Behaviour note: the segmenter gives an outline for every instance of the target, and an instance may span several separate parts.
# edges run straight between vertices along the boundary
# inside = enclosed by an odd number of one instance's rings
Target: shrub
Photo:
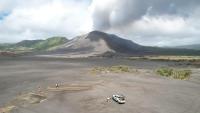
[[[111,66],[109,69],[109,71],[114,72],[130,72],[130,70],[128,66],[120,65],[118,66]]]
[[[181,79],[181,80],[185,79],[189,79],[190,76],[192,72],[190,71],[192,70],[183,70],[177,69],[165,68],[161,68],[156,71],[158,75],[165,76],[166,77],[170,77],[176,79]]]
[[[173,69],[165,68],[161,68],[157,70],[157,72],[159,75],[168,77],[172,75]]]
[[[98,73],[106,71],[106,68],[100,67],[95,67],[90,71],[93,73]]]
[[[174,70],[172,74],[172,77],[175,79],[179,79],[183,80],[184,79],[188,79],[190,77],[191,71],[189,70]]]
[[[96,67],[91,70],[92,73],[107,73],[112,72],[116,73],[129,72],[133,72],[133,68],[132,70],[129,66],[121,65],[116,65],[118,66],[104,67]]]

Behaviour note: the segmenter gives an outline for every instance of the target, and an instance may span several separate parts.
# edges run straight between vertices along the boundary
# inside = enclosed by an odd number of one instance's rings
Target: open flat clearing
[[[82,58],[71,59],[24,57],[20,58],[0,58],[0,113],[4,111],[14,113],[200,113],[200,69],[190,65],[187,65],[183,62],[165,61],[152,61],[139,59],[133,60],[114,58]],[[156,75],[155,70],[161,67],[169,67],[185,69],[191,69],[192,74],[189,80],[177,80]],[[114,66],[117,65],[126,65],[138,70],[130,73],[123,72],[115,73],[111,72],[101,73],[91,73],[91,70],[95,67],[100,67]],[[122,94],[126,96],[126,104],[118,104],[112,100],[106,101],[106,99],[117,93]],[[59,88],[55,88],[55,84],[60,84]]]

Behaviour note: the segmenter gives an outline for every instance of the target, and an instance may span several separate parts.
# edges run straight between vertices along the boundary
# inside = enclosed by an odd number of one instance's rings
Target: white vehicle
[[[113,95],[112,98],[113,100],[120,104],[125,104],[125,96],[116,94],[117,95]]]

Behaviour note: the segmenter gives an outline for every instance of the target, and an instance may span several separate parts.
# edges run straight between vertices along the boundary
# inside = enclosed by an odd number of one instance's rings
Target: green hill
[[[11,44],[4,43],[6,44],[2,43],[4,44],[0,44],[0,50],[3,50],[11,46]]]
[[[40,41],[40,42],[33,45],[32,47],[36,50],[47,50],[53,47],[66,43],[68,40],[66,38],[62,37],[53,37],[46,40],[42,41]]]
[[[0,50],[3,51],[44,51],[56,46],[61,45],[67,42],[69,40],[64,37],[52,37],[50,38],[49,38],[45,40],[24,40],[20,42],[12,44],[0,44]]]
[[[31,48],[36,44],[45,40],[24,40],[22,41],[17,43],[12,46],[19,47],[30,47]]]

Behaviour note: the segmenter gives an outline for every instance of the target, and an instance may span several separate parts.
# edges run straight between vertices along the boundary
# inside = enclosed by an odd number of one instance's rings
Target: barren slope
[[[93,31],[85,35],[75,37],[75,38],[68,42],[62,45],[57,47],[52,51],[50,53],[55,55],[59,55],[75,57],[85,57],[99,55],[103,54],[108,52],[118,54],[127,54],[138,53],[140,48],[143,47],[129,40],[123,39],[115,35],[108,34],[98,31]]]

